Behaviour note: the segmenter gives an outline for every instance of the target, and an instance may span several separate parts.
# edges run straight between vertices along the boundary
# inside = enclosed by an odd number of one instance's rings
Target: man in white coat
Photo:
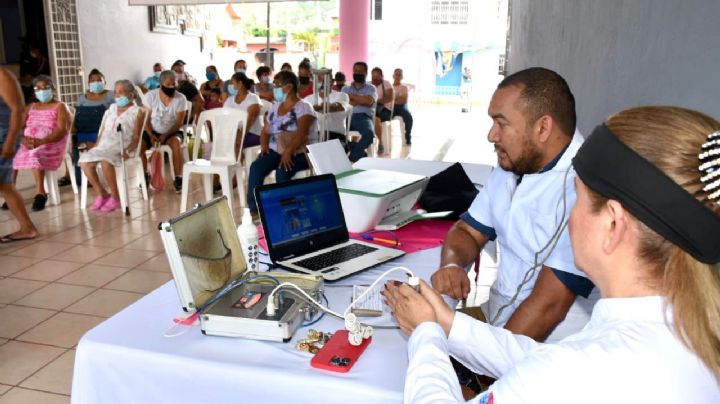
[[[435,289],[456,299],[466,299],[470,286],[466,270],[489,240],[497,240],[501,255],[497,279],[491,288],[489,301],[482,308],[487,322],[540,341],[554,341],[579,331],[587,322],[598,295],[584,273],[575,266],[566,226],[567,218],[575,199],[573,183],[575,174],[571,167],[571,160],[584,141],[577,131],[574,98],[565,80],[552,70],[535,67],[512,74],[499,83],[487,111],[494,122],[487,139],[495,145],[499,167],[495,169],[469,209],[451,229],[443,245],[440,268],[432,277],[432,284]]]

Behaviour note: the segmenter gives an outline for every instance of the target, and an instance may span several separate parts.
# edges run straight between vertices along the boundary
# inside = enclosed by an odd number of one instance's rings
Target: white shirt
[[[405,403],[463,402],[455,373],[448,358],[448,353],[475,372],[498,378],[488,391],[471,401],[477,403],[487,403],[491,393],[495,404],[520,403],[591,403],[605,404],[638,403],[688,403],[699,404],[720,402],[720,386],[709,369],[683,345],[671,328],[672,317],[669,311],[666,318],[663,298],[658,296],[649,297],[602,299],[597,302],[590,321],[582,331],[555,344],[544,344],[473,319],[457,312],[448,339],[438,323],[426,322],[415,329],[408,343],[409,365],[405,387]]]
[[[349,107],[349,96],[344,93],[332,90],[329,95],[329,100],[331,104],[337,103],[343,106],[344,111],[330,112],[325,119],[325,121],[329,131],[345,135],[346,129],[346,112]],[[323,99],[317,94],[311,94],[303,99],[312,105],[323,105]],[[322,121],[323,123],[322,113],[318,112],[319,131],[323,132]]]
[[[535,255],[545,247],[562,222],[568,218],[576,197],[574,186],[575,171],[571,169],[565,176],[573,158],[583,141],[582,135],[578,131],[554,167],[543,172],[524,175],[518,186],[518,176],[498,167],[490,174],[486,186],[480,191],[466,214],[461,216],[469,225],[487,235],[488,231],[496,234],[500,252],[497,280],[491,287],[489,300],[483,308],[487,319],[494,325],[503,326],[533,290],[540,268],[536,270],[530,281],[525,284],[514,303],[504,309],[497,319],[493,322],[500,308],[511,300],[529,269],[535,265]],[[575,266],[568,231],[566,227],[546,261],[545,266],[555,269],[558,276],[563,275],[568,282],[573,281],[586,289],[590,283],[583,272]],[[589,319],[593,304],[600,297],[596,287],[588,298],[578,296],[564,320],[554,330],[547,341],[552,342],[579,331]],[[538,258],[538,264],[542,262],[552,247],[552,243]],[[564,191],[566,204],[563,212],[563,195]]]
[[[318,117],[311,104],[301,99],[300,98],[293,108],[284,115],[280,115],[278,112],[281,103],[277,102],[273,103],[267,117],[268,121],[270,138],[269,146],[273,151],[278,151],[278,137],[281,133],[288,132],[294,132],[298,130],[298,119],[304,116],[309,115],[315,118]],[[314,119],[308,131],[308,137],[307,144],[312,144],[318,141],[318,126],[316,118]]]
[[[145,96],[146,101],[151,111],[151,125],[153,130],[161,134],[166,133],[174,124],[176,120],[178,112],[187,111],[186,98],[183,94],[176,90],[170,104],[166,106],[161,102],[160,93],[161,89],[156,89],[148,92]]]
[[[380,99],[386,96],[386,91],[389,91],[393,89],[393,87],[389,81],[385,80],[380,84],[375,86],[376,88],[377,94],[377,98]],[[387,109],[392,111],[393,107],[393,102],[391,99],[391,101],[384,104],[383,104]]]
[[[253,93],[248,92],[246,96],[243,101],[239,104],[235,102],[235,96],[229,96],[226,100],[223,106],[225,108],[234,108],[242,110],[247,112],[247,108],[252,105],[259,105],[262,110],[262,105],[259,96]],[[260,135],[262,131],[264,124],[264,118],[259,113],[256,119],[251,125],[248,132],[256,135]]]

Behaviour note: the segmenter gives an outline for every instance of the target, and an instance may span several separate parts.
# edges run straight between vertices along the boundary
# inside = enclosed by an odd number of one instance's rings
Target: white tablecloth
[[[384,403],[401,402],[407,365],[406,338],[399,329],[376,330],[372,342],[354,367],[346,374],[321,371],[310,366],[311,355],[294,350],[296,339],[306,337],[307,328],[300,329],[289,344],[209,336],[202,335],[198,325],[177,338],[164,338],[163,333],[171,324],[171,319],[182,312],[172,280],[91,330],[80,340],[76,355],[72,393],[72,403],[243,403]],[[370,283],[385,270],[398,265],[407,266],[426,281],[439,263],[439,248],[411,254],[333,284],[325,285],[331,309],[342,312],[349,303],[352,288],[338,286]],[[341,321],[328,315],[310,328],[333,332],[344,327]],[[387,314],[368,323],[394,325],[393,320]],[[396,272],[391,278],[407,280],[403,272]]]

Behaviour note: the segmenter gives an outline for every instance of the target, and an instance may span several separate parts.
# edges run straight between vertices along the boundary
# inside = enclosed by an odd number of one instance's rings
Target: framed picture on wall
[[[151,32],[166,33],[176,34],[180,32],[179,19],[178,20],[179,10],[176,6],[148,6],[149,13],[150,27]]]

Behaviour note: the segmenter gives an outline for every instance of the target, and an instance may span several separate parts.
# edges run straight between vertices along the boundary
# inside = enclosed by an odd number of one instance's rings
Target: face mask
[[[121,97],[116,97],[115,100],[116,104],[121,108],[127,106],[130,102],[129,98],[127,96],[123,96]]]
[[[157,71],[159,72],[153,72],[153,76],[159,78],[161,74],[161,72]]]
[[[229,84],[228,87],[228,93],[233,96],[237,95],[238,91],[234,84]]]
[[[273,89],[273,94],[275,101],[282,103],[283,102],[287,99],[287,94],[283,92],[282,88],[281,87],[277,87]]]
[[[53,94],[51,89],[46,89],[42,90],[39,90],[35,91],[35,95],[38,100],[42,103],[46,103],[52,100]]]
[[[300,84],[305,85],[309,84],[310,82],[310,78],[305,76],[299,76],[298,79]]]
[[[183,73],[175,73],[176,81],[181,82],[186,80],[185,74]]]
[[[206,75],[207,80],[210,81],[214,80],[218,77],[217,76],[215,73],[211,72],[207,72]]]
[[[365,82],[365,78],[366,78],[365,74],[359,73],[354,73],[353,75],[353,79],[355,83],[364,84]]]
[[[89,85],[89,91],[93,93],[101,93],[104,89],[104,85],[101,81],[97,81],[95,82],[90,82]]]
[[[239,73],[246,73],[246,69],[242,68],[239,68],[234,70],[236,71],[234,72]]]
[[[162,92],[166,94],[168,96],[173,97],[175,93],[176,90],[175,87],[171,87],[161,86],[161,88]]]
[[[264,83],[269,83],[270,81],[270,77],[268,76],[262,76],[260,79],[261,82]]]

